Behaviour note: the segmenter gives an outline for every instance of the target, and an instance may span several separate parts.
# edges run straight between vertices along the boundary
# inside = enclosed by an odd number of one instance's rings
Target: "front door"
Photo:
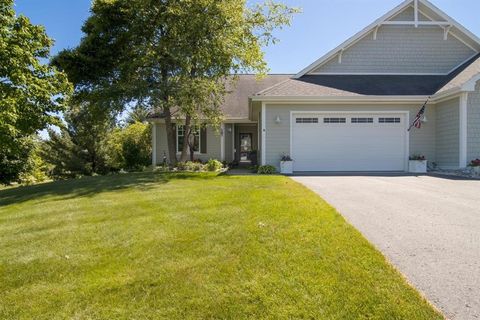
[[[250,159],[250,153],[252,150],[252,134],[250,133],[241,133],[239,134],[240,138],[240,161],[242,162],[249,161]]]

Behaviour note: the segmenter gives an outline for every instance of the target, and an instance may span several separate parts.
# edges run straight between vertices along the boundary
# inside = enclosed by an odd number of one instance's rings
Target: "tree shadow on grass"
[[[79,197],[92,196],[99,193],[130,188],[135,188],[146,191],[159,184],[164,184],[175,179],[202,180],[215,178],[217,175],[209,174],[179,173],[171,174],[144,172],[142,173],[137,173],[119,174],[106,176],[88,177],[77,179],[58,181],[30,186],[24,186],[10,189],[0,190],[0,207],[32,200],[40,199],[47,196],[59,197],[59,201]]]

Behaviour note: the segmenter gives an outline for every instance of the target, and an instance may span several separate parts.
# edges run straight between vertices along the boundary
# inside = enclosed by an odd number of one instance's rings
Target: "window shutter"
[[[200,149],[201,147],[200,153],[205,154],[207,153],[207,137],[206,126],[202,126],[200,129]]]

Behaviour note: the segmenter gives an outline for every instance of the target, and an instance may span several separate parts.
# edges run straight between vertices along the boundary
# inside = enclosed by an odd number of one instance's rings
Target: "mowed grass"
[[[173,175],[140,173],[49,183],[35,186],[0,190],[0,319],[438,319],[442,318],[385,260],[373,247],[330,206],[310,191],[288,178],[277,176],[218,176],[211,174],[195,174]]]

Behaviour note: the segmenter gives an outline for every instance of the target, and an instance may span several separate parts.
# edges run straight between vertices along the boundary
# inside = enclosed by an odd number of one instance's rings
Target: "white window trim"
[[[262,141],[261,150],[261,165],[265,165],[266,163],[266,103],[262,102],[261,126],[261,137]]]
[[[410,151],[410,133],[408,130],[410,119],[410,111],[401,110],[391,111],[371,111],[373,110],[365,111],[320,111],[290,111],[290,141],[289,152],[291,157],[294,159],[296,158],[292,152],[293,150],[293,128],[294,124],[295,114],[400,114],[404,116],[404,123],[403,125],[406,133],[405,136],[405,151],[404,168],[405,172],[408,172],[408,167]]]
[[[179,143],[178,128],[181,126],[186,126],[184,125],[176,124],[176,154],[179,155],[181,154],[181,151],[179,151]],[[198,125],[194,125],[198,127],[199,133],[199,151],[195,151],[194,154],[197,155],[201,155],[202,145],[201,132],[200,134],[201,127]],[[188,149],[187,151],[189,153],[190,153]]]

